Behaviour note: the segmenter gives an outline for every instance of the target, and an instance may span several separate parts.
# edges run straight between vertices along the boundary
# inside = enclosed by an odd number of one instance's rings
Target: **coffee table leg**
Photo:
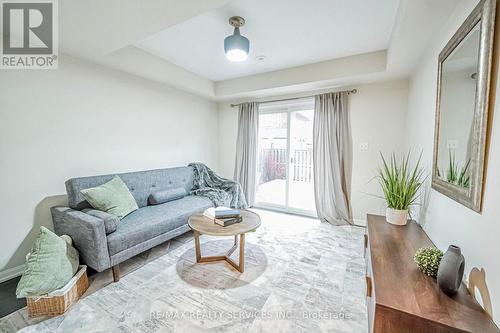
[[[238,243],[238,235],[235,235],[234,238],[234,242],[232,248],[227,252],[226,257],[230,257],[235,250],[236,250]]]
[[[239,255],[239,263],[237,264],[229,257],[234,251],[237,247],[238,243],[238,235],[234,235],[234,245],[225,256],[216,256],[202,257],[201,254],[200,237],[200,233],[194,230],[193,232],[195,243],[196,262],[198,263],[219,261],[224,260],[232,266],[241,273],[245,272],[244,271],[244,262],[245,240],[245,234],[239,234],[239,243],[240,250]]]
[[[199,232],[195,231],[194,232],[195,247],[196,259],[196,260],[198,264],[201,260],[201,255],[200,238],[199,240],[200,235]]]
[[[243,233],[244,234],[240,234],[240,244],[239,263],[238,267],[239,266],[238,270],[242,273],[244,272],[244,256],[245,238],[245,234]]]

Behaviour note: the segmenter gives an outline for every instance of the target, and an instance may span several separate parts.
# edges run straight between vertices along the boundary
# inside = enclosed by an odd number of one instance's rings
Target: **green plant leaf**
[[[422,169],[420,165],[422,156],[422,152],[414,168],[410,166],[410,153],[403,156],[399,164],[395,155],[393,152],[388,162],[382,153],[380,153],[382,161],[382,165],[378,170],[377,178],[389,208],[404,210],[409,208],[416,200],[418,192],[425,180],[423,167]]]

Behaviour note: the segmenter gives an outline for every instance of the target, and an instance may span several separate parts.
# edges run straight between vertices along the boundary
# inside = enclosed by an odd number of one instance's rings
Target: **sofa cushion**
[[[182,187],[189,193],[193,186],[193,167],[177,167],[171,168],[117,174],[127,186],[134,197],[139,207],[145,207],[148,203],[148,198],[151,193],[155,191],[177,188]],[[75,178],[70,179],[65,182],[68,198],[69,207],[80,210],[91,207],[82,195],[81,190],[101,185],[112,179],[115,175],[103,175],[99,176],[95,176]]]
[[[109,234],[115,231],[120,220],[117,216],[110,214],[106,212],[94,209],[85,209],[81,212],[87,213],[85,214],[91,215],[98,218],[102,220],[104,224],[106,234]]]
[[[149,197],[149,203],[153,205],[155,205],[165,203],[171,201],[180,199],[186,196],[187,194],[186,190],[185,189],[181,187],[181,188],[170,189],[159,191],[153,192]]]
[[[187,196],[181,199],[164,203],[159,205],[147,206],[135,211],[122,219],[115,232],[107,236],[108,246],[110,257],[133,246],[140,244],[152,238],[175,229],[187,223],[188,219],[192,214],[202,212],[206,209],[213,206],[212,202],[208,198],[199,196]]]
[[[86,200],[96,209],[112,214],[121,218],[138,209],[138,205],[126,185],[119,176],[115,176],[108,182],[99,186],[87,189],[81,191]]]

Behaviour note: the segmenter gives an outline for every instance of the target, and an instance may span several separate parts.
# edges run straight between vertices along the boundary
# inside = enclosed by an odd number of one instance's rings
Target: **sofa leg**
[[[114,282],[118,282],[120,279],[119,265],[118,264],[113,266],[112,265],[112,270],[113,280]]]

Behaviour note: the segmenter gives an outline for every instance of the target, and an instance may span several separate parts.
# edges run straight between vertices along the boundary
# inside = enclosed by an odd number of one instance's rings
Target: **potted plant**
[[[414,260],[417,265],[423,273],[435,279],[437,278],[439,266],[441,261],[443,257],[443,252],[438,249],[434,247],[424,247],[417,250],[414,256]]]
[[[424,171],[420,166],[421,158],[421,154],[415,166],[411,168],[409,162],[410,154],[404,155],[400,163],[397,162],[395,154],[392,154],[389,163],[384,157],[382,153],[381,154],[383,165],[379,168],[377,178],[381,186],[385,199],[387,202],[386,221],[392,224],[399,225],[403,225],[407,224],[409,207],[414,204],[419,190],[424,180]]]

